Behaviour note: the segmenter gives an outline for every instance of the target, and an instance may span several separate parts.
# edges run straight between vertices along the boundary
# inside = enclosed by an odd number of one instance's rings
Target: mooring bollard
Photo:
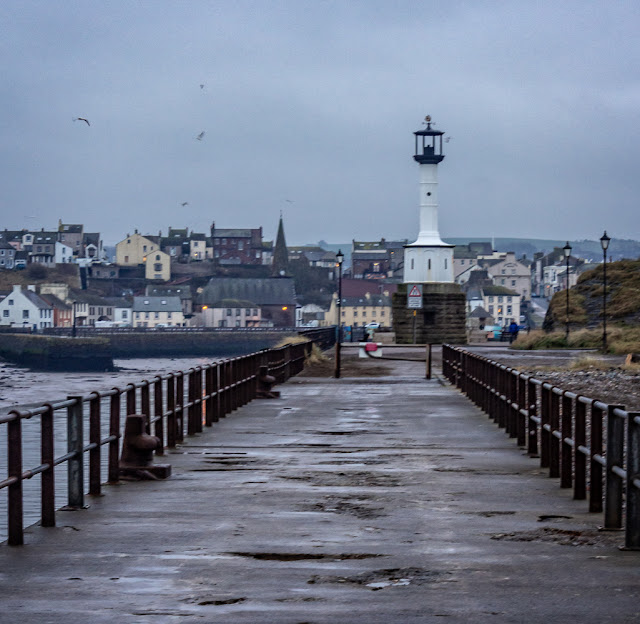
[[[162,444],[159,438],[146,432],[147,415],[139,414],[130,414],[126,417],[122,451],[119,464],[120,476],[125,479],[132,480],[154,480],[168,478],[171,473],[171,464],[153,464],[153,452]]]
[[[280,398],[280,392],[272,390],[272,386],[276,383],[276,378],[273,376],[268,374],[268,366],[260,366],[258,377],[256,398]]]

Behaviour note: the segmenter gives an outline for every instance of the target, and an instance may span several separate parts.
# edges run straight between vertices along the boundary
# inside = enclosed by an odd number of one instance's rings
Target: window
[[[372,316],[374,316],[375,318],[377,311],[375,310],[376,309],[372,310]]]
[[[444,265],[445,271],[448,267],[448,260],[446,257],[444,260]]]
[[[154,317],[155,319],[159,319],[160,317],[160,316],[159,312],[155,312]]]
[[[506,269],[502,269],[501,272],[502,275],[505,275],[506,273]]]
[[[414,269],[414,260],[412,257],[411,262],[411,269]]]
[[[14,305],[14,301],[13,299],[9,299],[8,304],[10,305]]]
[[[147,250],[147,245],[143,245],[143,252],[146,252]]]
[[[127,319],[128,317],[128,312],[127,310],[123,310],[121,315],[122,319]]]
[[[149,312],[145,312],[145,319],[149,319],[150,317]],[[145,325],[146,327],[146,324]]]
[[[385,310],[381,310],[381,314],[379,315],[384,316],[385,316]]]
[[[238,244],[238,250],[243,250],[244,246],[244,242],[243,241],[239,241]]]
[[[341,311],[341,316],[344,318],[346,316],[346,312],[344,311],[345,310]],[[6,315],[8,316],[8,311]]]
[[[354,318],[358,316],[358,312],[354,310],[353,314]]]
[[[238,327],[242,326],[241,325],[241,321],[240,320],[236,320],[235,322],[235,326]]]
[[[253,309],[252,315],[255,316],[259,315],[258,314],[258,310],[257,309]]]
[[[160,261],[161,259],[160,255],[158,253],[155,258],[157,260],[155,261]],[[157,269],[155,270],[159,270],[161,269]]]
[[[428,270],[431,270],[431,260],[429,257],[428,262]]]
[[[251,314],[251,309],[245,309],[245,314],[246,316],[250,316]]]
[[[507,298],[507,303],[511,303],[512,301],[512,297],[510,296],[508,297]]]
[[[125,264],[129,262],[129,256],[125,255],[124,258],[124,262]]]
[[[29,317],[29,310],[24,310],[23,309],[22,314],[23,319],[28,319]]]
[[[136,319],[140,319],[141,318],[141,314],[140,312],[136,312]]]
[[[501,284],[504,285],[505,283],[505,279],[501,279]]]
[[[158,272],[162,271],[162,264],[160,263],[155,263],[154,266],[154,271]]]
[[[494,306],[493,305],[489,305],[489,310],[488,308],[489,314],[493,315],[494,310]]]
[[[503,302],[503,297],[501,296],[498,297],[498,302],[501,303]]]
[[[0,251],[0,255],[4,256],[5,254],[5,250],[3,249],[1,250]]]
[[[232,310],[231,309],[227,309],[226,311],[226,315],[229,316],[233,315],[232,314]]]
[[[171,319],[172,317],[172,312],[167,312],[167,319]]]
[[[464,265],[465,264],[465,260],[463,259],[459,262],[461,262],[461,265]]]
[[[218,327],[225,327],[226,325],[226,321],[224,320],[219,320],[218,323]]]
[[[511,284],[512,286],[516,286],[516,280],[511,280]]]
[[[488,299],[489,302],[493,302],[494,301],[494,297],[493,296],[489,296]]]
[[[9,317],[9,310],[3,310],[3,317]]]
[[[98,307],[98,315],[101,316],[104,314],[103,307]]]
[[[515,275],[516,273],[516,269],[512,269],[511,272],[512,275]]]
[[[236,309],[235,314],[236,316],[240,316],[241,314],[241,309],[237,308],[239,309]]]
[[[512,306],[508,305],[510,306],[507,306],[507,315],[511,315],[513,313],[512,310]]]
[[[89,315],[95,315],[95,307],[89,307]]]

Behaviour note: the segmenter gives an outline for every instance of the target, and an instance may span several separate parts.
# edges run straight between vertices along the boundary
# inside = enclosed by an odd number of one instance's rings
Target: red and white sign
[[[410,284],[407,289],[408,294],[407,301],[407,307],[410,309],[422,309],[423,305],[422,300],[422,284]]]

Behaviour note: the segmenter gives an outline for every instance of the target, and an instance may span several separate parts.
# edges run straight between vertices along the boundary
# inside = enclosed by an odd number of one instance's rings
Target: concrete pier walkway
[[[622,534],[597,532],[601,517],[588,514],[586,502],[577,502],[486,417],[453,388],[437,379],[424,380],[424,364],[393,363],[395,375],[389,377],[329,379],[295,378],[281,387],[282,399],[250,403],[169,455],[174,475],[165,482],[128,483],[108,488],[104,497],[89,500],[89,510],[58,513],[56,529],[29,528],[25,547],[0,546],[0,624],[80,623],[373,624],[432,622],[463,623],[640,622],[640,553],[619,551]]]

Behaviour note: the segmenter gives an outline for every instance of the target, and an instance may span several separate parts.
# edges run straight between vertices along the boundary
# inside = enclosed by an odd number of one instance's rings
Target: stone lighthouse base
[[[423,283],[423,309],[415,309],[415,343],[420,344],[433,343],[467,344],[466,325],[466,296],[455,283]],[[393,324],[397,344],[414,344],[414,310],[407,308],[407,284],[401,284],[392,299],[393,313]]]

